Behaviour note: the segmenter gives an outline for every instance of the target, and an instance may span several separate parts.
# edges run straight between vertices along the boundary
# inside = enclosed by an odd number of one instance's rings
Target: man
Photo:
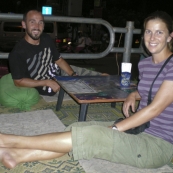
[[[44,27],[44,18],[40,11],[35,10],[31,10],[25,13],[23,17],[22,26],[25,30],[25,37],[16,45],[12,51],[9,56],[9,60],[10,68],[13,80],[15,85],[21,87],[35,87],[41,95],[47,95],[51,96],[55,94],[61,87],[51,78],[56,75],[60,75],[60,69],[64,71],[68,75],[72,76],[76,75],[76,74],[71,67],[61,56],[57,50],[52,40],[48,34],[43,33]]]

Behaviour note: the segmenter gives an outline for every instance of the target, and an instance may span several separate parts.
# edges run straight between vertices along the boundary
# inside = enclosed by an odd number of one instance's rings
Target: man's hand
[[[110,75],[106,73],[102,73],[101,76],[108,76]]]
[[[60,85],[59,87],[58,83],[53,80],[47,80],[46,82],[46,86],[50,87],[54,92],[58,92],[60,89]]]

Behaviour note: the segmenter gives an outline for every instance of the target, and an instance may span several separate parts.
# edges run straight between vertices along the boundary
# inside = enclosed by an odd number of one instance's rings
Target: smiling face
[[[168,47],[167,43],[170,42],[171,38],[169,34],[169,32],[166,25],[162,20],[158,19],[152,19],[147,22],[145,26],[144,37],[144,42],[146,47],[152,55],[155,54],[164,53],[162,52],[168,51]]]
[[[26,17],[26,20],[21,22],[23,27],[26,31],[26,37],[24,37],[28,40],[27,41],[31,43],[31,42],[38,41],[40,39],[40,35],[42,34],[44,27],[44,21],[43,17],[41,13],[37,11],[32,11],[28,12],[28,13]]]

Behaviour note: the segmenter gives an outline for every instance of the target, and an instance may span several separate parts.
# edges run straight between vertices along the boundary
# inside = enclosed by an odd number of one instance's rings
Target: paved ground
[[[117,57],[115,53],[110,53],[110,54],[103,58],[90,60],[66,60],[69,64],[77,66],[82,67],[93,69],[97,71],[103,72],[104,73],[108,73],[112,75],[118,74],[118,70],[120,73],[121,68],[122,56],[123,55],[119,53]],[[138,54],[132,54],[131,58],[132,68],[132,79],[137,79],[138,77],[138,64],[140,57],[140,55]]]

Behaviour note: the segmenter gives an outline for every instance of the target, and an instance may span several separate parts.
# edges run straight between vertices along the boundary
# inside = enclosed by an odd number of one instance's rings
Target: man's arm
[[[27,78],[21,78],[23,79],[13,80],[15,85],[19,87],[29,87],[31,88],[36,87],[45,86],[49,87],[55,92],[59,91],[60,87],[55,81],[50,79],[44,80],[35,80]]]
[[[69,76],[73,76],[74,72],[70,65],[62,58],[61,58],[59,59],[55,62],[62,70],[64,70]]]

